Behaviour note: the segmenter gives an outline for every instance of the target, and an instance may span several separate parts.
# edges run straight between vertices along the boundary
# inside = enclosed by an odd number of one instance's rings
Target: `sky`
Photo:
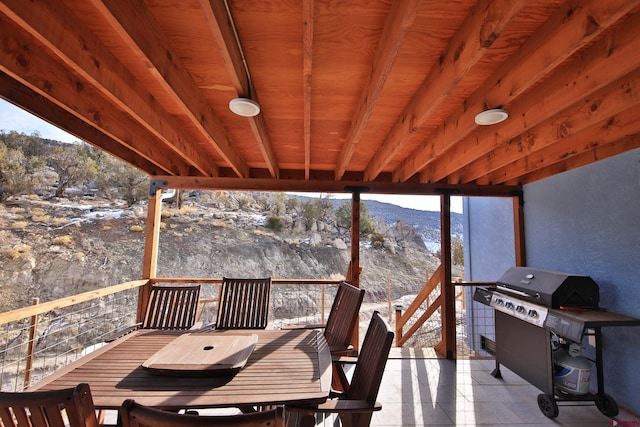
[[[29,135],[36,133],[42,138],[55,140],[69,143],[78,141],[78,138],[21,109],[0,98],[0,129],[6,132],[17,131]]]
[[[29,135],[36,133],[42,138],[55,140],[69,143],[78,141],[79,139],[2,99],[0,99],[0,129],[6,132],[17,131]],[[369,194],[361,193],[362,200],[375,200],[417,210],[439,211],[440,205],[439,196],[417,196]],[[451,197],[451,210],[454,212],[462,213],[462,197]],[[350,194],[336,194],[332,196],[337,199],[346,198],[350,198]],[[299,193],[304,195],[314,197],[320,195],[317,193]]]

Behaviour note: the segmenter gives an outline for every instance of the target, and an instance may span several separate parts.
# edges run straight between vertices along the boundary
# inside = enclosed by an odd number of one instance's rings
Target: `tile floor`
[[[387,365],[378,399],[384,407],[372,419],[372,426],[535,426],[563,426],[588,427],[617,425],[612,420],[605,416],[591,403],[581,406],[566,406],[563,402],[559,406],[559,416],[554,419],[546,418],[538,408],[537,397],[540,391],[506,368],[501,366],[503,380],[496,379],[490,375],[495,365],[494,360],[459,360],[455,362],[431,357],[427,354],[412,354],[410,358],[403,358],[401,354],[393,351]],[[640,426],[640,419],[622,410],[616,418],[618,425]]]

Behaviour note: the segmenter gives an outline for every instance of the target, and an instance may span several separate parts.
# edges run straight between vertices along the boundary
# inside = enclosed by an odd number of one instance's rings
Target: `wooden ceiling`
[[[441,187],[494,194],[640,147],[640,0],[478,0],[435,1],[317,0],[1,0],[0,5],[0,96],[158,178],[172,176],[189,188],[205,182],[215,186],[252,189],[328,191],[361,184],[383,192],[422,193]],[[244,96],[260,103],[261,113],[252,119],[235,115],[228,108],[230,99]],[[488,108],[506,108],[510,118],[493,126],[477,126],[473,117]]]

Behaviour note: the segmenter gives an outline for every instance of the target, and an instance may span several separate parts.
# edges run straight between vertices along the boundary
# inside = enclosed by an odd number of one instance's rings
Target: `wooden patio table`
[[[144,405],[171,410],[189,408],[258,406],[267,405],[321,403],[325,401],[330,391],[331,375],[331,358],[330,351],[321,332],[314,330],[237,330],[198,332],[198,334],[229,335],[258,335],[258,341],[245,366],[233,375],[213,376],[202,375],[192,376],[168,376],[150,372],[140,365],[181,334],[177,332],[153,330],[138,330],[98,349],[70,364],[33,386],[29,390],[46,390],[70,387],[82,382],[89,382],[96,409],[118,409],[125,399],[131,398]]]

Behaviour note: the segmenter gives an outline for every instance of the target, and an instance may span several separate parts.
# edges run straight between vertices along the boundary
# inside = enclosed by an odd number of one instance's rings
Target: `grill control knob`
[[[505,308],[509,309],[513,309],[514,308],[514,304],[511,302],[506,302],[505,304]]]
[[[504,305],[504,301],[500,298],[495,298],[494,301],[495,305],[500,306]]]
[[[516,308],[516,312],[520,313],[524,313],[526,311],[524,307],[524,306],[521,305]]]
[[[532,317],[533,318],[538,318],[539,316],[538,312],[536,310],[530,309],[528,312],[528,316]]]

